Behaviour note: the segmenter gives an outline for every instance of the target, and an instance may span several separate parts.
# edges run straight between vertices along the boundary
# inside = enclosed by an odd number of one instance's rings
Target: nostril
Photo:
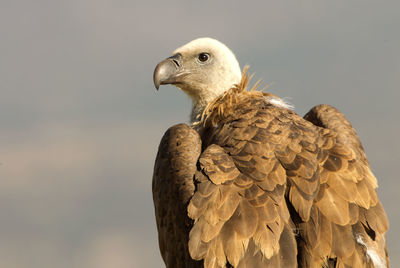
[[[181,68],[181,59],[182,57],[180,53],[177,53],[167,59],[171,60],[173,62],[176,68]]]
[[[173,60],[173,61],[177,67],[180,67],[180,65],[178,61],[174,59]]]

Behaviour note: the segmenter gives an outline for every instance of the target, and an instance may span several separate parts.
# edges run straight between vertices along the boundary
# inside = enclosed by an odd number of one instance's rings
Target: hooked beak
[[[178,53],[160,62],[156,67],[153,76],[154,85],[158,91],[160,85],[171,84],[175,84],[177,81],[178,74],[179,74],[182,68],[182,57],[180,53]]]

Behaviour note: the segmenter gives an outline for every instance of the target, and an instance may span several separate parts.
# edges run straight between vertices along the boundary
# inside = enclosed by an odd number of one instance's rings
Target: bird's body
[[[255,90],[245,91],[249,79],[245,72],[240,81],[236,81],[226,89],[198,108],[194,100],[194,127],[182,124],[171,127],[161,141],[154,169],[153,184],[153,194],[159,238],[160,250],[167,267],[388,267],[388,259],[384,234],[388,227],[386,215],[376,195],[377,182],[369,167],[364,151],[356,133],[347,120],[337,109],[327,105],[316,106],[303,118],[285,106],[277,97]],[[217,61],[219,54],[211,50],[203,42],[195,54],[206,53]],[[186,92],[185,86],[180,86],[183,81],[174,82]],[[177,62],[180,69],[185,62]],[[192,99],[198,95],[193,89]],[[184,51],[189,54],[193,48]]]

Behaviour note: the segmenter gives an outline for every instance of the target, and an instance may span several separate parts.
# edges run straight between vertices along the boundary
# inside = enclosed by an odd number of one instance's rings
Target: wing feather
[[[170,162],[163,157],[157,157],[158,174],[172,172],[166,168],[170,163],[176,177],[185,176],[185,185],[191,191],[182,191],[188,204],[186,216],[190,218],[185,224],[185,228],[190,228],[187,251],[194,260],[203,260],[204,267],[309,267],[371,267],[377,263],[388,264],[385,234],[388,228],[387,217],[376,195],[377,182],[369,167],[365,153],[356,133],[344,116],[333,107],[322,105],[315,107],[305,116],[305,120],[290,110],[272,105],[258,95],[250,97],[246,95],[235,99],[237,106],[222,111],[230,111],[219,117],[219,124],[205,125],[202,131],[203,152],[196,148],[194,156],[178,155],[175,162]],[[160,236],[160,247],[165,253],[170,236],[164,230]],[[179,151],[173,141],[162,146],[168,154]],[[186,132],[179,136],[183,142],[190,131],[183,127]],[[163,255],[164,260],[168,259],[167,253]],[[195,146],[200,147],[201,143],[197,142]],[[175,267],[182,267],[174,263]],[[157,203],[159,207],[161,198]]]
[[[152,186],[158,233],[159,244],[162,257],[167,267],[202,267],[202,263],[194,261],[189,255],[188,250],[189,231],[193,221],[188,217],[186,210],[187,204],[194,193],[195,187],[193,178],[197,168],[196,164],[201,151],[201,141],[198,133],[187,125],[183,124],[179,124],[168,129],[161,140],[155,163]],[[206,195],[208,191],[205,190],[201,192]]]
[[[386,215],[377,197],[376,191],[377,185],[376,179],[370,170],[368,161],[360,141],[355,131],[342,113],[328,105],[320,105],[313,108],[304,118],[322,129],[325,133],[320,135],[323,152],[328,156],[320,159],[321,167],[321,184],[320,191],[315,201],[315,205],[321,212],[322,219],[321,232],[326,233],[320,238],[327,237],[332,234],[331,243],[321,243],[317,250],[311,251],[311,255],[320,256],[322,252],[331,259],[335,259],[336,267],[372,267],[382,265],[387,266],[389,262],[386,247],[384,235],[388,228],[388,223]],[[372,259],[367,250],[374,252],[379,260],[379,265]]]
[[[217,262],[218,267],[225,267],[221,257],[214,257],[217,248],[223,248],[226,260],[230,265],[242,267],[250,263],[262,263],[262,267],[295,267],[297,251],[295,244],[295,236],[284,196],[286,180],[286,171],[277,158],[273,149],[276,145],[264,141],[272,135],[279,136],[279,127],[271,126],[267,119],[274,118],[261,113],[246,120],[236,120],[231,124],[221,124],[219,129],[214,131],[215,138],[210,141],[201,155],[199,160],[201,171],[207,180],[197,179],[202,188],[201,193],[195,193],[188,207],[189,215],[194,221],[194,226],[191,232],[206,232],[210,227],[203,222],[220,227],[218,235],[202,235],[189,249],[193,258],[205,260],[213,268]],[[213,184],[216,188],[215,192],[223,192],[224,188],[228,188],[231,194],[229,198],[212,198],[215,193],[209,194],[204,194],[203,189],[214,189],[213,187],[201,185],[206,182]],[[207,209],[203,214],[191,213],[201,202],[197,199],[204,199]],[[197,246],[205,243],[208,250],[200,252],[194,252],[202,247]],[[206,219],[206,214],[212,214],[216,220],[211,222]],[[252,108],[249,104],[245,109],[252,112]],[[238,110],[238,116],[246,114]],[[284,140],[280,137],[276,137],[275,141]],[[285,257],[284,263],[280,260]]]

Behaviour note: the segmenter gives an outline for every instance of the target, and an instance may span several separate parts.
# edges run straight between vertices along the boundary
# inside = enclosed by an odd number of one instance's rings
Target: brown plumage
[[[342,113],[328,105],[320,105],[313,108],[302,118],[291,110],[273,103],[273,95],[253,90],[245,91],[250,77],[244,72],[240,83],[208,103],[194,129],[184,124],[175,125],[168,130],[161,141],[154,169],[153,184],[153,194],[159,238],[160,249],[167,267],[384,267],[389,263],[384,234],[388,228],[387,218],[376,193],[377,182],[369,167],[363,148],[355,131]]]

